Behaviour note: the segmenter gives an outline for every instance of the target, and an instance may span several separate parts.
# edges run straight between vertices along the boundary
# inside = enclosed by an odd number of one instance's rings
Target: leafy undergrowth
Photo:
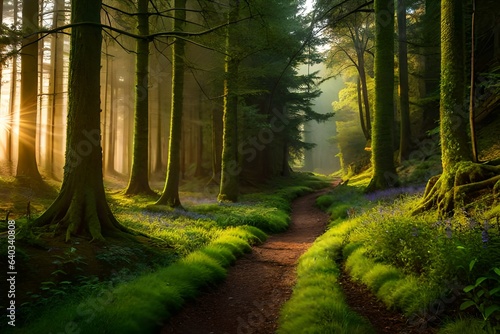
[[[281,178],[270,183],[259,193],[249,193],[242,196],[240,203],[219,205],[212,199],[205,198],[199,194],[189,193],[194,199],[184,201],[186,210],[172,209],[154,205],[155,197],[127,197],[116,191],[109,194],[110,207],[122,225],[149,237],[140,237],[142,244],[118,243],[110,239],[105,246],[91,245],[85,240],[74,238],[70,244],[53,245],[49,234],[29,230],[25,219],[15,219],[19,223],[18,248],[18,259],[26,263],[27,270],[35,271],[47,266],[47,278],[41,272],[37,282],[31,282],[29,295],[18,299],[23,306],[16,310],[17,318],[15,332],[30,333],[68,332],[95,333],[103,332],[120,333],[152,332],[181,307],[186,300],[194,298],[200,290],[217,283],[225,277],[227,267],[253,244],[261,242],[266,238],[265,232],[276,232],[285,230],[289,223],[290,204],[293,199],[316,188],[326,187],[328,183],[312,175],[298,174],[290,178]],[[38,247],[41,251],[40,256],[34,256],[30,251]],[[26,293],[29,289],[19,285],[18,293]],[[2,332],[13,329],[2,327]],[[104,271],[109,272],[108,276],[100,274]],[[37,261],[36,266],[30,261]]]
[[[291,299],[282,311],[280,333],[292,333],[299,328],[304,328],[306,332],[328,332],[332,326],[337,326],[339,332],[351,333],[355,331],[345,329],[352,324],[348,317],[338,315],[328,318],[336,324],[320,321],[325,314],[334,315],[332,308],[346,310],[343,314],[349,314],[337,282],[339,271],[337,259],[343,259],[347,271],[352,278],[363,283],[389,308],[399,310],[407,316],[409,326],[416,330],[424,330],[429,327],[440,328],[442,333],[473,333],[498,331],[500,316],[500,270],[494,268],[500,268],[500,243],[498,206],[491,208],[492,201],[486,196],[480,201],[465,207],[452,218],[439,221],[434,213],[427,213],[416,216],[411,214],[421,199],[417,188],[393,189],[369,195],[362,194],[370,175],[363,174],[318,199],[317,203],[331,214],[332,220],[329,229],[300,260],[298,281]],[[335,301],[321,302],[315,295],[335,295]],[[309,312],[302,312],[307,305]]]

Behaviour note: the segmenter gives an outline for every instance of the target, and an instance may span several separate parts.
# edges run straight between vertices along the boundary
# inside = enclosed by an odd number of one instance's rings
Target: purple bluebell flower
[[[485,228],[482,232],[482,237],[483,247],[486,247],[486,244],[489,242],[490,238],[487,230]]]

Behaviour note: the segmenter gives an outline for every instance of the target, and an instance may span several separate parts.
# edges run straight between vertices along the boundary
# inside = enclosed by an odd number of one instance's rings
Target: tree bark
[[[181,154],[182,127],[183,105],[184,77],[185,61],[184,62],[185,50],[185,41],[177,37],[172,45],[172,94],[170,134],[169,144],[168,161],[166,176],[166,180],[163,192],[156,204],[165,205],[172,207],[180,207],[179,190]],[[186,17],[186,0],[174,0],[174,20],[173,27],[174,31],[182,31]]]
[[[473,8],[472,10],[471,31],[471,44],[470,79],[470,97],[469,112],[470,132],[471,138],[472,158],[473,162],[479,162],[478,154],[477,141],[475,123],[475,114],[476,116],[475,107],[475,47],[476,43],[475,38],[475,23],[476,1],[472,0],[472,4]]]
[[[46,153],[47,157],[47,164],[46,169],[51,177],[55,179],[59,178],[55,169],[56,163],[54,152],[60,152],[56,146],[61,137],[59,133],[61,125],[57,123],[62,117],[62,109],[61,111],[62,102],[64,49],[64,39],[63,35],[53,34],[51,44],[51,69],[49,83],[48,116],[47,147]],[[64,11],[65,9],[65,0],[56,0],[54,5],[53,22],[53,28],[64,25],[65,19]]]
[[[361,81],[359,76],[358,75],[357,84],[357,92],[358,108],[360,119],[361,128],[366,140],[369,141],[371,136],[366,127],[365,120],[365,116],[363,110],[363,98],[362,94]]]
[[[158,103],[157,110],[158,108],[156,130],[157,128],[156,136],[156,140],[155,161],[154,172],[156,173],[161,171],[163,167],[162,158],[162,118],[161,114],[163,110],[162,95],[161,89],[162,85],[158,82]]]
[[[226,32],[226,50],[227,54],[225,60],[224,102],[223,117],[223,142],[222,161],[220,191],[217,200],[222,201],[237,202],[239,193],[239,175],[242,169],[239,165],[238,152],[238,97],[237,93],[238,81],[238,73],[239,61],[233,47],[238,44],[233,31],[233,26],[229,25]],[[229,22],[233,22],[237,20],[239,13],[239,0],[236,0],[230,4]]]
[[[38,96],[38,36],[34,34],[31,36],[23,39],[23,50],[21,54],[21,88],[20,117],[17,172],[16,178],[27,178],[29,182],[40,183],[42,180],[38,170],[36,159],[36,147]],[[22,25],[24,33],[28,34],[32,33],[38,29],[38,17],[39,5],[38,0],[25,0],[23,3],[22,16]]]
[[[408,159],[410,154],[411,134],[410,114],[409,97],[408,61],[407,49],[406,18],[406,7],[405,0],[398,0],[398,7],[397,14],[399,38],[399,70],[400,104],[400,134],[399,157],[400,163]]]
[[[441,57],[440,52],[440,21],[441,17],[440,12],[440,6],[441,0],[425,0],[425,14],[423,19],[425,48],[423,52],[425,56],[424,74],[425,92],[424,97],[429,101],[423,104],[422,129],[424,133],[435,128],[439,120],[439,103],[440,81],[440,61]]]
[[[12,57],[12,71],[10,81],[10,86],[9,109],[9,119],[12,121],[14,118],[17,90],[17,75],[18,69],[17,62],[18,58],[15,53]],[[6,147],[7,145],[7,157],[9,162],[12,162],[13,158],[13,130],[11,126],[8,133]],[[18,22],[18,0],[13,0],[13,25],[16,26]]]
[[[198,103],[198,122],[196,126],[197,130],[197,134],[196,161],[196,167],[195,171],[194,176],[198,178],[205,176],[205,173],[203,167],[203,154],[204,138],[203,115],[202,110],[201,91],[200,93]]]
[[[136,75],[135,98],[133,151],[131,172],[128,186],[125,192],[128,195],[146,194],[151,195],[155,194],[151,189],[149,185],[149,151],[148,147],[149,133],[149,55],[149,41],[146,39],[138,39],[136,42]],[[138,13],[137,17],[138,23],[137,29],[139,35],[144,36],[149,35],[149,25],[148,6],[149,0],[137,0]]]
[[[116,150],[117,132],[118,114],[115,108],[116,104],[115,98],[117,95],[117,88],[116,79],[113,74],[115,73],[114,67],[114,63],[112,60],[111,65],[111,77],[110,90],[109,127],[108,143],[107,148],[106,154],[107,160],[106,169],[106,173],[116,174],[116,167],[115,160]]]
[[[467,124],[467,113],[464,107],[465,87],[465,75],[464,71],[465,65],[465,59],[463,11],[463,0],[442,0],[441,23],[441,91],[440,124],[442,159],[443,169],[445,173],[453,170],[456,163],[463,161],[470,161],[471,157],[467,135],[463,125]]]
[[[211,157],[212,175],[210,180],[208,184],[214,184],[219,185],[220,181],[221,171],[221,159],[222,155],[221,148],[221,124],[222,118],[220,114],[221,112],[218,108],[216,109],[212,107],[211,114],[211,144],[212,152]]]
[[[394,112],[394,11],[394,0],[375,0],[374,4],[376,29],[375,42],[376,48],[374,69],[375,71],[375,88],[374,121],[372,132],[372,155],[373,175],[370,183],[365,191],[373,191],[396,186],[398,183],[398,179],[394,163],[393,134]]]
[[[441,0],[441,94],[440,121],[441,149],[443,172],[439,177],[435,177],[430,180],[427,186],[421,206],[414,211],[416,213],[436,207],[440,217],[451,215],[455,207],[463,207],[464,202],[472,197],[472,193],[485,187],[494,187],[500,173],[500,167],[473,163],[467,135],[468,121],[467,112],[464,104],[465,96],[465,75],[464,71],[465,59],[463,7],[463,0]]]
[[[91,241],[104,241],[104,236],[124,235],[125,228],[117,222],[107,203],[103,184],[100,118],[100,69],[102,30],[99,26],[102,0],[72,0],[72,23],[78,24],[87,22],[91,25],[80,24],[72,28],[70,56],[66,158],[63,181],[59,195],[45,213],[36,220],[35,226],[42,226],[52,224],[56,226],[56,231],[65,230],[65,237],[67,241],[74,235],[91,238]]]
[[[361,85],[362,99],[363,99],[365,120],[366,133],[368,134],[367,140],[369,140],[371,136],[372,127],[371,122],[371,116],[368,92],[367,81],[365,66],[364,49],[359,49],[359,51],[357,47],[358,67],[358,72]]]

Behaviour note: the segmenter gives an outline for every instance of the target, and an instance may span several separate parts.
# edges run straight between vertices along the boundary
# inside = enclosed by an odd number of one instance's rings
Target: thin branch
[[[162,11],[159,11],[157,7],[153,4],[154,8],[157,11],[153,13],[154,12],[147,13],[148,16],[157,16],[169,18],[175,18],[172,16],[168,16],[163,14],[165,13],[172,12],[178,10],[182,10],[188,12],[200,13],[203,11],[199,10],[182,8],[183,9],[175,8],[170,8],[166,10]],[[124,15],[132,17],[142,15],[144,15],[144,13],[133,12],[133,13],[125,11],[119,8],[110,5],[104,4],[102,6],[113,10]],[[152,1],[149,3],[153,3]]]

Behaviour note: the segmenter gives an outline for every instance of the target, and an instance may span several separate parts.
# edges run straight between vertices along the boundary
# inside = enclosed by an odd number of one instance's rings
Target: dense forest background
[[[299,63],[310,62],[303,55],[287,67],[288,57],[280,43],[285,42],[289,49],[299,51],[306,36],[288,40],[284,39],[287,33],[304,34],[307,24],[303,18],[293,17],[294,6],[278,3],[266,9],[266,17],[255,19],[264,9],[261,3],[241,10],[239,22],[233,23],[241,36],[251,29],[256,29],[263,38],[238,37],[238,51],[241,55],[240,86],[238,96],[240,107],[241,149],[248,159],[242,179],[261,180],[284,172],[283,150],[275,139],[284,136],[290,136],[289,146],[298,165],[303,164],[303,148],[307,146],[300,134],[305,119],[313,115],[311,100],[319,95],[313,79],[313,72],[306,69],[299,75],[296,69]],[[172,83],[172,37],[168,37],[173,21],[167,6],[150,8],[149,21],[149,34],[156,37],[149,39],[149,75],[147,87],[141,84],[139,96],[134,93],[136,85],[136,39],[124,33],[135,31],[137,24],[135,3],[126,1],[106,4],[102,14],[103,23],[113,27],[104,35],[101,63],[101,123],[103,154],[103,168],[105,176],[127,178],[131,173],[133,154],[134,112],[135,100],[148,98],[148,128],[141,130],[148,135],[148,172],[154,180],[164,179],[168,156]],[[13,44],[27,29],[42,28],[49,32],[39,35],[37,58],[36,104],[31,106],[32,122],[36,112],[36,123],[30,124],[21,118],[20,104],[22,80],[21,52],[16,44],[3,45],[2,92],[2,143],[1,152],[4,174],[15,175],[20,150],[19,144],[23,127],[29,128],[33,137],[38,169],[48,177],[62,180],[66,138],[69,59],[69,28],[59,29],[70,23],[70,1],[53,1],[39,2],[38,21],[21,29],[23,1],[4,2],[3,22]],[[184,60],[183,109],[181,156],[181,178],[189,178],[220,174],[220,156],[222,148],[222,122],[225,43],[224,28],[212,28],[226,23],[221,5],[188,3],[187,22],[182,29],[193,33],[194,37],[186,44]],[[276,138],[264,138],[267,134],[262,132],[272,115],[272,109],[286,104],[276,92],[288,90],[288,100],[297,97],[301,110],[289,110],[302,118],[296,126],[296,134],[275,133]],[[333,172],[335,167],[331,158],[315,167]],[[291,22],[275,32],[277,36],[269,36],[272,23]],[[331,111],[326,102],[318,113],[327,114]],[[263,164],[265,157],[272,157],[269,163]],[[324,146],[327,136],[318,141]],[[283,81],[276,80],[285,74]],[[321,156],[335,155],[330,152]]]
[[[234,25],[238,49],[238,105],[239,140],[237,145],[242,168],[241,181],[258,182],[287,172],[290,164],[299,169],[330,173],[339,169],[358,171],[366,167],[370,157],[371,127],[374,105],[374,23],[369,4],[352,1],[331,6],[319,4],[315,11],[306,15],[305,4],[254,4],[241,7]],[[36,18],[23,21],[23,1],[5,1],[3,5],[2,83],[0,96],[2,125],[0,149],[3,175],[17,175],[19,157],[30,156],[45,177],[62,180],[66,145],[69,59],[70,1],[39,1],[37,9],[31,9]],[[104,176],[126,179],[132,174],[136,101],[147,99],[147,125],[141,125],[147,141],[147,174],[154,181],[163,182],[168,161],[171,119],[173,19],[166,4],[147,9],[148,72],[147,84],[137,87],[136,46],[139,35],[135,2],[105,3],[101,19],[105,25],[101,60],[101,123]],[[183,76],[183,118],[181,126],[180,173],[182,179],[211,176],[215,180],[220,177],[223,128],[224,53],[227,48],[223,5],[187,2],[187,22],[180,28],[187,32]],[[395,32],[396,51],[401,52],[396,63],[396,80],[394,99],[394,147],[401,147],[401,162],[412,153],[431,157],[439,148],[428,149],[429,140],[436,141],[440,74],[439,1],[405,1],[405,21],[400,21]],[[474,70],[477,104],[476,123],[486,119],[496,104],[495,77],[498,42],[494,2],[486,1],[477,5],[476,13]],[[37,35],[37,80],[30,83],[37,95],[29,106],[22,106],[23,73],[22,66],[22,36],[38,30],[43,31]],[[284,131],[268,131],[274,111],[284,109],[296,120]],[[23,154],[24,132],[29,133],[30,148],[35,154]],[[466,28],[470,33],[472,8],[472,4],[465,6]],[[331,80],[321,81],[332,76],[344,81],[339,100],[335,97],[341,88]],[[467,32],[465,50],[470,55],[472,38]],[[247,36],[255,28],[261,38]],[[465,63],[466,69],[470,74],[470,63]],[[282,23],[279,29],[270,30]],[[325,117],[333,112],[335,117]]]
[[[448,310],[478,308],[466,314],[483,320],[479,326],[493,333],[500,327],[499,270],[500,118],[500,3],[496,0],[324,0],[310,1],[74,0],[9,0],[0,6],[0,153],[0,242],[17,243],[18,255],[5,254],[20,267],[21,321],[39,332],[52,327],[51,317],[38,317],[37,312],[56,300],[62,323],[82,316],[74,311],[90,292],[108,283],[119,308],[106,307],[91,313],[113,328],[131,331],[138,323],[154,330],[166,316],[164,310],[130,295],[140,291],[162,304],[168,299],[168,312],[177,311],[204,286],[225,277],[225,268],[254,243],[263,242],[266,233],[284,232],[290,222],[290,204],[294,197],[334,183],[338,189],[317,199],[317,205],[330,213],[331,225],[315,246],[324,262],[303,258],[301,268],[319,268],[314,289],[324,295],[325,275],[342,271],[378,289],[386,279],[405,281],[397,297],[389,287],[376,297],[413,316],[438,297],[456,292],[465,302],[457,307],[447,302]],[[286,323],[304,314],[299,295],[285,311],[282,325],[293,333],[304,324]],[[429,318],[425,326],[443,325]],[[36,259],[41,265],[35,269],[29,264]]]

